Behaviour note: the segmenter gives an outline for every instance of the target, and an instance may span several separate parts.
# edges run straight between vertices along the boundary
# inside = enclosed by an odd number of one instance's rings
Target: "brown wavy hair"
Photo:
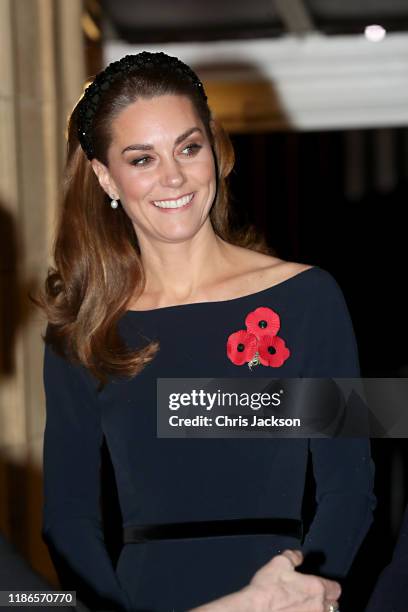
[[[145,280],[136,233],[129,218],[120,205],[113,213],[108,197],[100,186],[92,167],[79,143],[77,135],[78,103],[71,115],[68,126],[67,158],[63,182],[62,201],[53,248],[54,267],[49,268],[43,291],[31,298],[46,314],[48,325],[43,339],[58,353],[86,367],[100,383],[99,389],[105,385],[110,375],[131,377],[137,374],[152,360],[159,349],[159,341],[147,339],[145,344],[132,351],[122,340],[117,330],[117,322],[126,311],[131,299],[143,292]],[[169,72],[166,79],[152,71],[125,75],[118,77],[103,96],[93,122],[93,143],[96,158],[108,166],[107,153],[112,137],[110,127],[114,118],[125,108],[139,98],[148,99],[165,94],[184,95],[190,99],[205,128],[214,154],[217,177],[216,196],[210,212],[210,217],[215,233],[229,243],[266,253],[273,253],[252,226],[238,230],[233,228],[227,178],[234,166],[234,153],[231,141],[219,122],[212,116],[208,105],[196,87],[180,78],[175,71]]]

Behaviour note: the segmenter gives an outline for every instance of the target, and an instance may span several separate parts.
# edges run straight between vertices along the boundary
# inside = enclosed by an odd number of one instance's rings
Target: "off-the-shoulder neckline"
[[[219,304],[229,304],[234,303],[251,298],[257,297],[261,298],[265,294],[273,290],[277,290],[299,278],[312,270],[317,270],[321,268],[315,265],[301,271],[282,281],[264,289],[248,294],[225,300],[211,301],[205,301],[180,304],[166,306],[144,310],[126,310],[125,314],[130,315],[143,314],[167,311],[190,308],[194,308]]]

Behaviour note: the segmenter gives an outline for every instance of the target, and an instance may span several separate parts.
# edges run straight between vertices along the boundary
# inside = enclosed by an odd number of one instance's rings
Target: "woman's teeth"
[[[153,201],[154,205],[161,208],[179,208],[189,203],[192,199],[194,194],[190,194],[185,196],[184,196],[176,200],[167,200]]]

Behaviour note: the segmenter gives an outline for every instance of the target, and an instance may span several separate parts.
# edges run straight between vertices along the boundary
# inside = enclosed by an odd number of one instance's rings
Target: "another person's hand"
[[[340,585],[336,582],[310,575],[306,575],[296,572],[295,568],[301,564],[303,560],[302,552],[287,550],[274,558],[256,572],[249,585],[240,591],[194,609],[190,612],[330,612],[337,609],[337,601],[341,593]]]

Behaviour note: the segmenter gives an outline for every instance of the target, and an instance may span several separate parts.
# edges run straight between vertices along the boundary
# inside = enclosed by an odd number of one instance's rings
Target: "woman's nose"
[[[167,186],[176,187],[182,185],[185,179],[184,175],[180,166],[178,162],[173,159],[163,163],[161,178],[163,184]]]

